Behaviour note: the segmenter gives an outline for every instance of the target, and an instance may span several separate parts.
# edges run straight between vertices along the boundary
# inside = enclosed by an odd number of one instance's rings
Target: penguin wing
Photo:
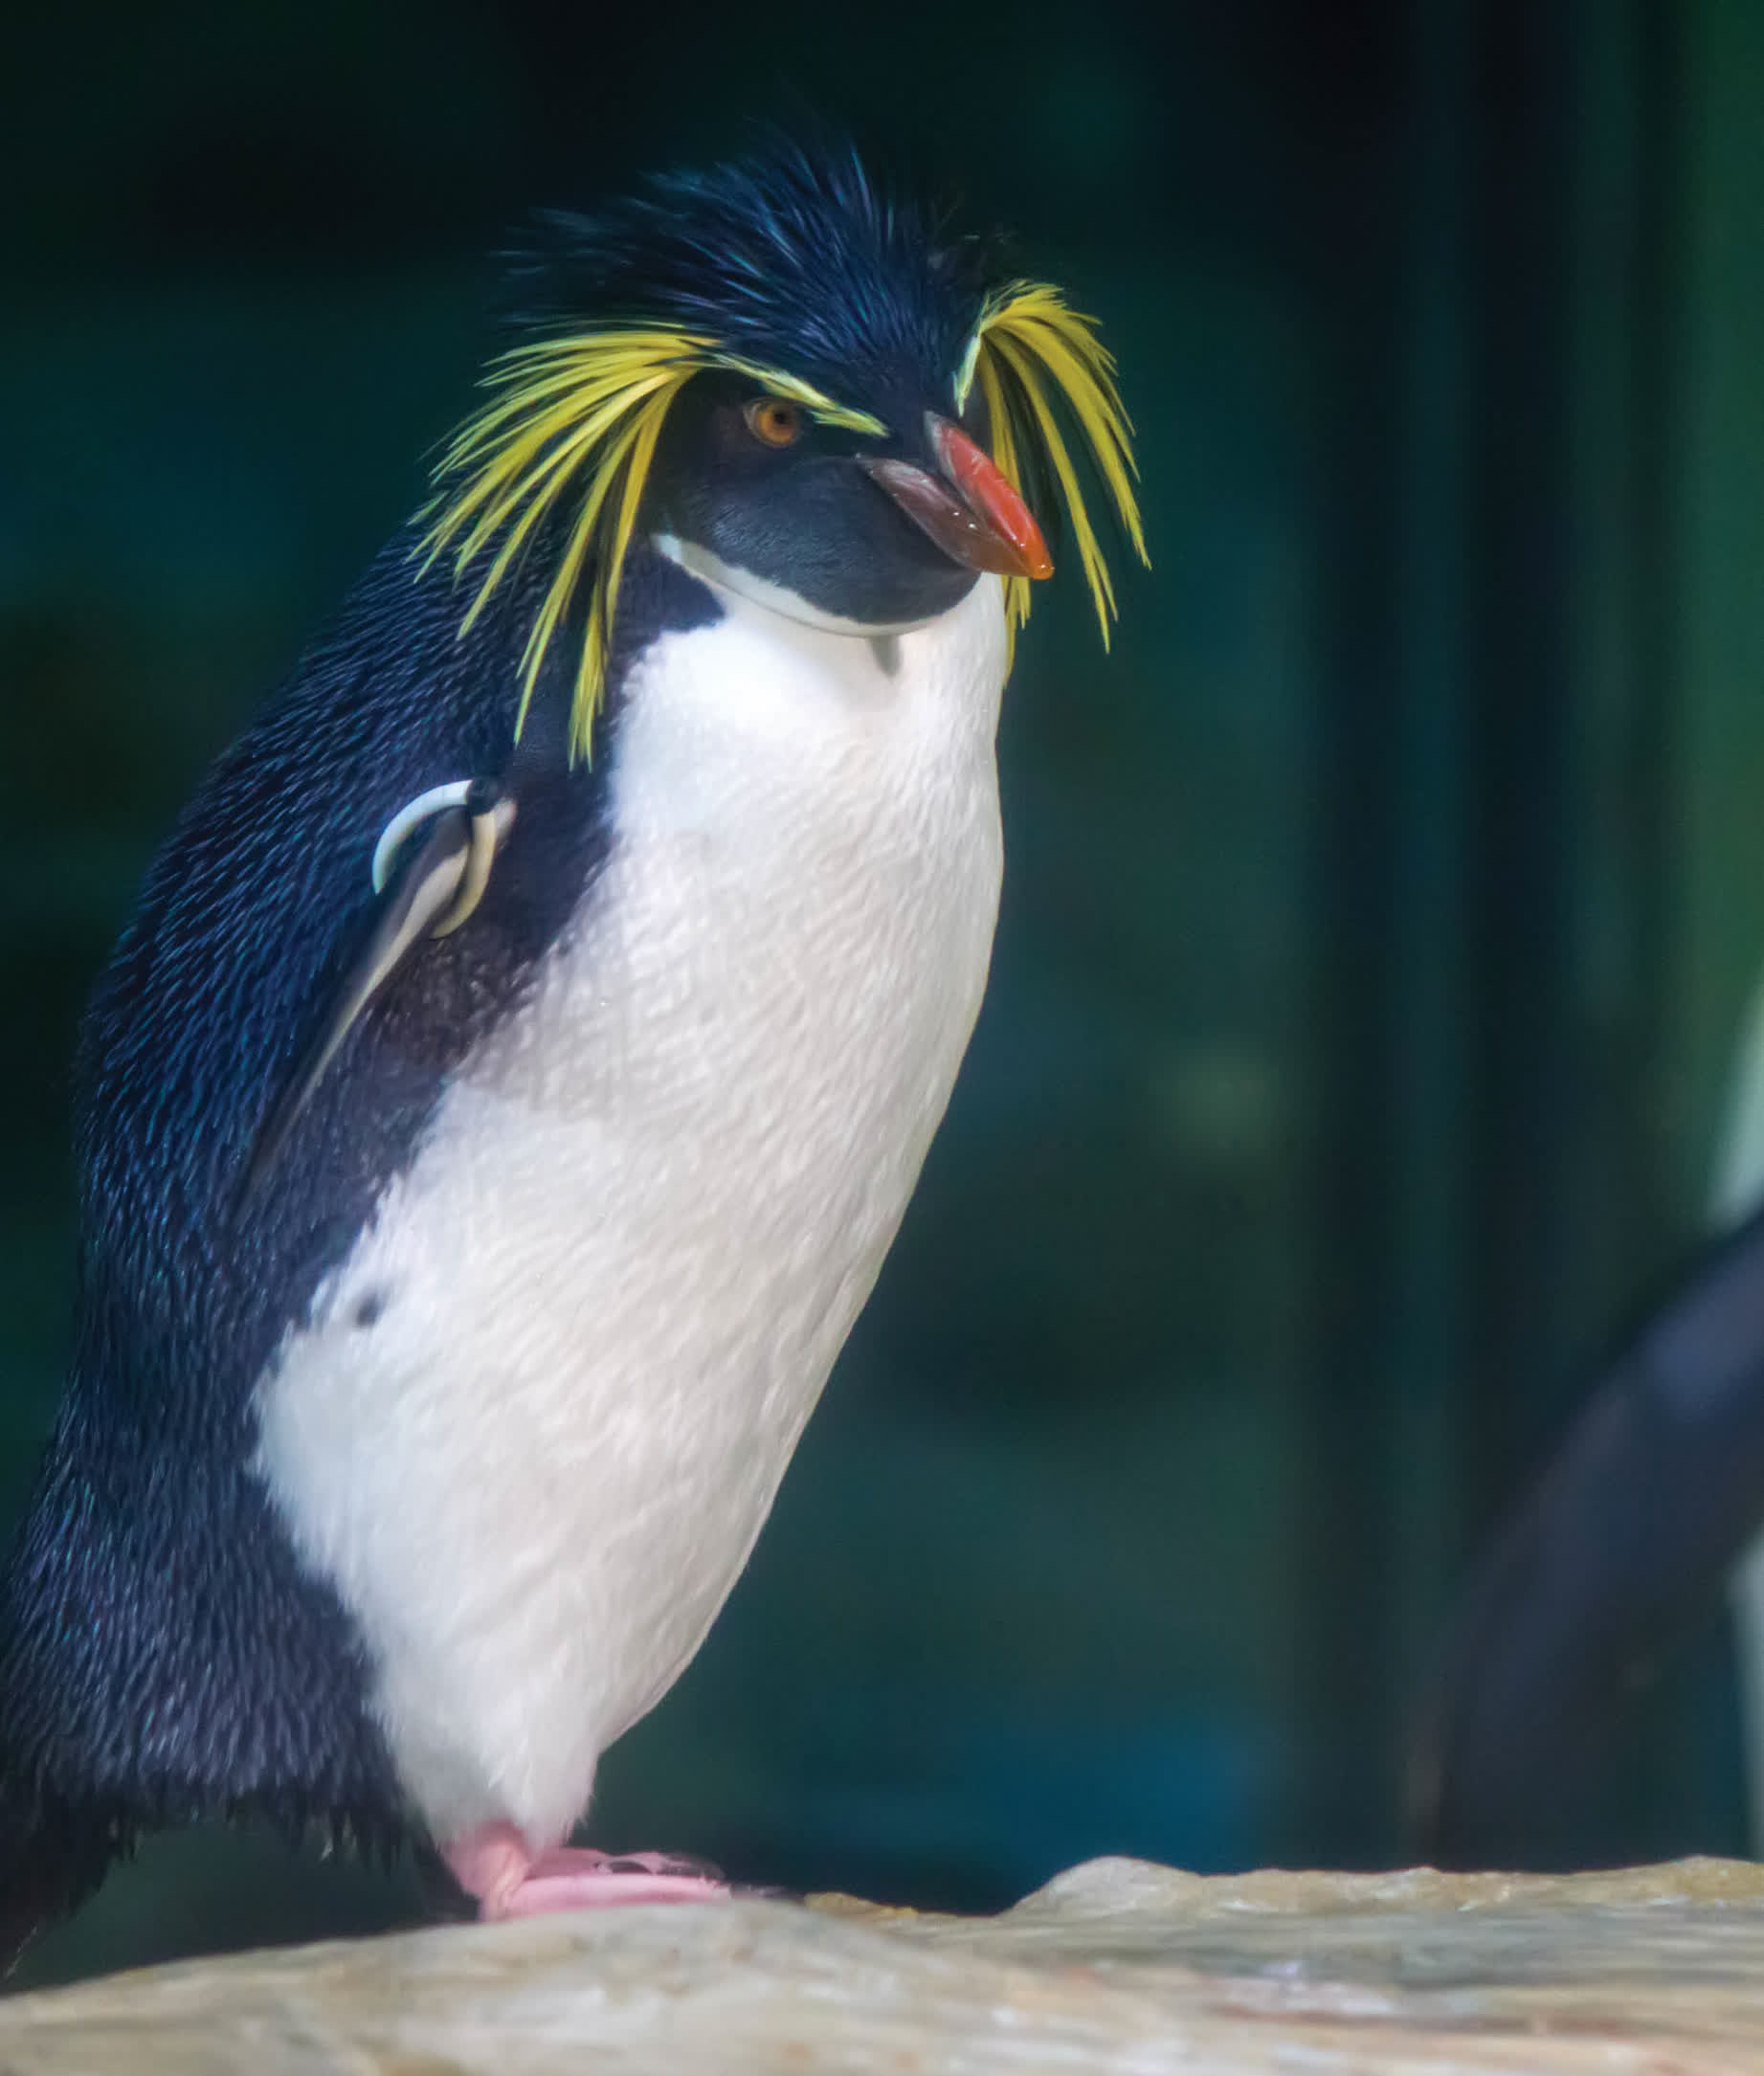
[[[1411,1815],[1421,1849],[1447,1864],[1486,1855],[1492,1840],[1511,1834],[1532,1798],[1573,1778],[1584,1734],[1615,1708],[1625,1683],[1718,1586],[1726,1570],[1764,1517],[1764,1216],[1757,1216],[1702,1257],[1620,1348],[1535,1484],[1490,1537],[1459,1609],[1411,1757]]]
[[[415,820],[409,818],[429,800],[425,795],[394,817],[375,853],[374,879],[381,900],[360,947],[330,992],[324,1010],[258,1132],[240,1190],[240,1203],[247,1201],[272,1171],[289,1134],[352,1027],[423,941],[451,933],[468,919],[483,894],[497,844],[513,817],[513,802],[492,782],[475,780],[466,786],[437,790],[458,797]],[[400,860],[395,858],[401,842],[426,817],[429,829],[423,841]]]

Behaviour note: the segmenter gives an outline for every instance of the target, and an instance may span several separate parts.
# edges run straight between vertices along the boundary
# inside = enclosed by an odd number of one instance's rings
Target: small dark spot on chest
[[[382,1287],[374,1287],[364,1293],[354,1304],[350,1317],[352,1326],[364,1329],[372,1328],[383,1316],[390,1303],[390,1293]]]

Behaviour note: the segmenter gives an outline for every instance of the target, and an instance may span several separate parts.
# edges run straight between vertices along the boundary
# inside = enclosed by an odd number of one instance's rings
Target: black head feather
[[[593,324],[659,324],[706,335],[754,363],[782,368],[837,396],[885,394],[908,369],[926,386],[951,379],[989,294],[1007,279],[998,241],[948,234],[931,211],[881,188],[851,149],[817,152],[780,139],[761,152],[705,169],[657,175],[631,196],[586,214],[550,211],[537,217],[527,245],[511,256],[510,278],[516,323],[547,335]]]

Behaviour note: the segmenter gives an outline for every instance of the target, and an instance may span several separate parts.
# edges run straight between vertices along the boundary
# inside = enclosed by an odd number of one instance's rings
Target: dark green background
[[[1087,1854],[1128,1851],[1198,1867],[1398,1859],[1403,1715],[1475,1541],[1562,1417],[1604,1336],[1696,1229],[1730,1039],[1764,940],[1764,13],[1749,0],[1197,0],[1154,10],[1041,0],[726,8],[215,2],[34,10],[0,33],[0,1498],[15,1507],[56,1392],[71,1306],[66,1061],[82,995],[177,805],[423,487],[422,458],[462,409],[487,339],[488,252],[529,204],[590,199],[645,168],[739,146],[750,117],[810,110],[1022,238],[1024,257],[1104,317],[1138,423],[1154,574],[1125,581],[1121,637],[1105,662],[1072,577],[1037,606],[1001,737],[1010,867],[994,982],[966,1073],[904,1233],[726,1618],[677,1692],[605,1762],[595,1838],[704,1851],[748,1879],[986,1907]],[[1745,1837],[1731,1678],[1712,1622],[1621,1719],[1613,1752],[1550,1781],[1530,1848],[1540,1861],[1740,1848]],[[408,1915],[413,1893],[256,1840],[178,1840],[153,1848],[34,1963],[43,1972]]]

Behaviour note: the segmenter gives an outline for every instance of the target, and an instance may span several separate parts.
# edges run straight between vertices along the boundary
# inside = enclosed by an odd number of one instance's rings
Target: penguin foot
[[[460,1887],[477,1900],[480,1921],[491,1921],[576,1909],[657,1903],[727,1901],[732,1892],[718,1871],[703,1861],[658,1853],[612,1855],[586,1848],[561,1846],[534,1855],[515,1825],[495,1822],[479,1827],[446,1848],[443,1857]]]

